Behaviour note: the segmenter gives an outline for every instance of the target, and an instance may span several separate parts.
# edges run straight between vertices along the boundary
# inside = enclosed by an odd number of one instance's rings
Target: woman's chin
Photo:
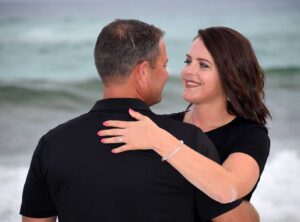
[[[185,93],[184,92],[182,96],[185,101],[189,103],[194,103],[195,102],[195,98],[192,97],[194,96]]]

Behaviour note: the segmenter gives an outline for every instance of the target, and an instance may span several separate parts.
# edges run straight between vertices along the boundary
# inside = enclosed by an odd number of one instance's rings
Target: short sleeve
[[[46,146],[44,137],[42,137],[38,144],[38,145],[34,152],[31,162],[29,170],[25,183],[23,191],[21,208],[19,213],[24,216],[35,218],[43,218],[57,215],[53,202],[51,200],[48,188],[42,167],[42,156],[43,148]]]
[[[234,143],[231,150],[231,153],[237,152],[241,152],[249,155],[255,159],[259,166],[260,171],[260,175],[261,174],[263,170],[270,152],[270,140],[268,134],[267,129],[263,127],[253,126],[242,131],[237,138]]]

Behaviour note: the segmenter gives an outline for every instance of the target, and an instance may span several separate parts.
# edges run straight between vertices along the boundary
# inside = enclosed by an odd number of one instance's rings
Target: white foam
[[[299,177],[300,173],[300,158],[298,152],[295,150],[282,150],[284,151],[277,152],[275,157],[268,162],[257,189],[253,195],[252,202],[259,212],[261,216],[261,221],[270,221],[275,222],[279,221],[296,222],[300,222],[300,194],[299,189],[300,185],[300,181]]]
[[[53,44],[77,44],[79,43],[92,42],[94,45],[95,37],[98,34],[93,25],[95,24],[87,24],[84,28],[80,29],[72,27],[70,24],[64,24],[62,21],[62,24],[54,25],[50,25],[52,24],[42,26],[28,25],[30,27],[26,27],[21,36],[16,30],[9,31],[11,32],[7,34],[4,30],[0,31],[1,36],[0,41],[3,45],[8,45],[12,43],[41,44],[51,44],[44,47],[49,47]],[[23,28],[24,24],[20,24],[19,30]],[[68,30],[63,27],[70,26]]]
[[[28,169],[25,167],[20,167],[16,168],[0,166],[0,216],[1,222],[12,222],[21,221],[21,217],[19,214],[23,185],[27,174]]]
[[[40,27],[36,26],[38,27],[32,27],[19,39],[22,41],[33,43],[77,43],[89,41],[94,41],[96,34],[97,33],[92,33],[95,35],[91,35],[90,31],[91,32],[93,32],[93,30],[89,30],[90,32],[86,32],[78,30],[79,29],[69,31],[69,33],[67,30],[63,30],[62,27],[50,27],[52,26],[44,27]],[[71,31],[72,35],[69,35]]]

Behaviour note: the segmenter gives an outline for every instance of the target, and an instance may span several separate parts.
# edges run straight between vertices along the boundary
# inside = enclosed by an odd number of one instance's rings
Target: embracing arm
[[[259,176],[259,167],[255,160],[247,154],[239,153],[231,154],[225,161],[222,166],[195,151],[186,145],[182,145],[182,149],[167,161],[176,169],[189,181],[195,186],[213,199],[221,203],[229,203],[244,196],[249,193],[254,186]],[[153,145],[155,151],[162,156],[165,156],[172,152],[178,143],[178,140],[166,131],[159,133],[159,139],[156,144]]]
[[[259,167],[256,161],[249,155],[242,153],[233,153],[225,160],[222,166],[204,156],[187,146],[183,144],[181,149],[167,161],[189,181],[196,187],[213,199],[221,203],[228,203],[243,197],[251,191],[258,179],[259,175]],[[116,129],[102,130],[97,134],[101,136],[115,136],[110,138],[105,138],[101,140],[104,143],[120,143],[120,135],[126,144],[111,151],[114,153],[118,153],[129,150],[146,149],[151,148],[163,157],[172,153],[179,143],[178,139],[163,129],[159,128],[156,124],[147,117],[137,112],[130,110],[130,115],[139,121],[132,122],[120,121],[108,121],[102,124],[111,127],[116,127]]]
[[[22,218],[22,222],[56,222],[56,218],[58,217],[54,216],[56,217],[41,218],[32,218],[23,216]]]

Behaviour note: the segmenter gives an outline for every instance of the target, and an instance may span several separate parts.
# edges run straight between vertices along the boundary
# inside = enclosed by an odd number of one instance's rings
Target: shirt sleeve
[[[199,190],[196,190],[195,196],[196,200],[196,215],[200,217],[198,221],[206,221],[210,220],[227,212],[233,209],[239,205],[240,203],[241,205],[242,200],[237,200],[233,202],[225,204],[222,204],[214,200],[209,197],[204,193]]]
[[[50,197],[49,191],[46,180],[45,175],[42,168],[42,153],[45,146],[46,146],[44,137],[42,137],[38,144],[38,145],[34,152],[31,162],[29,170],[25,183],[23,191],[21,208],[19,213],[24,216],[35,218],[43,218],[47,217],[56,216],[57,214],[56,210],[52,201]]]
[[[267,129],[263,127],[254,126],[250,127],[242,131],[239,136],[235,141],[232,147],[231,152],[232,153],[237,152],[241,152],[249,155],[255,159],[259,166],[260,171],[260,175],[261,174],[263,170],[270,152],[270,138],[269,140]]]

